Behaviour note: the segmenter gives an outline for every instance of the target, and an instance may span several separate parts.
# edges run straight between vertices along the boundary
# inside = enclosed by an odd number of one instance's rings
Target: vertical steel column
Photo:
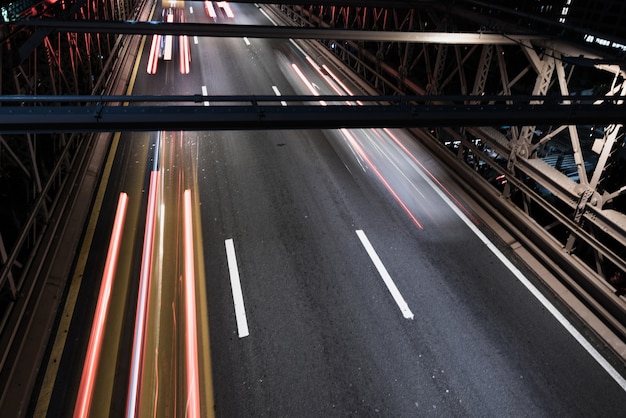
[[[582,151],[580,140],[577,129],[575,125],[568,125],[569,133],[575,161],[577,168],[579,179],[579,183],[586,188],[588,187],[588,182],[584,158]],[[552,60],[556,69],[558,84],[559,82],[560,92],[562,96],[569,96],[569,91],[568,86],[562,61],[560,59],[560,54],[554,51],[554,56]],[[572,103],[569,100],[564,102],[567,104]]]
[[[488,44],[483,46],[480,58],[478,65],[472,92],[471,94],[477,96],[481,95],[485,93],[485,88],[487,81],[492,58],[493,56],[493,46]]]
[[[600,183],[608,161],[614,150],[618,137],[620,136],[623,125],[621,124],[614,124],[607,127],[604,138],[602,141],[602,146],[599,159],[589,184],[590,187],[597,189],[597,187]],[[626,80],[624,80],[622,84],[622,89],[619,96],[622,97],[626,96]]]
[[[549,89],[556,63],[553,50],[545,50],[543,58],[538,57],[538,56],[534,50],[528,44],[523,50],[527,55],[535,67],[537,72],[537,76],[533,90],[531,95],[538,96],[545,96]],[[518,145],[522,145],[527,146],[531,144],[536,126],[524,126],[517,138]]]

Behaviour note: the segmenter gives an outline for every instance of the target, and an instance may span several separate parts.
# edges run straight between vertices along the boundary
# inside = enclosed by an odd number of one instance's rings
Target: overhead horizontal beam
[[[326,6],[330,5],[339,6],[372,7],[403,8],[410,8],[427,5],[436,5],[441,3],[441,0],[330,0],[307,0],[304,2],[301,0],[273,0],[269,1],[247,0],[237,0],[237,2],[244,3],[277,4],[302,5],[321,5]]]
[[[182,23],[171,23],[156,21],[149,22],[129,21],[124,22],[116,21],[75,21],[67,21],[38,19],[15,21],[14,26],[29,26],[37,28],[53,29],[58,32],[85,33],[107,33],[149,35],[155,34],[168,35],[182,35],[208,37],[239,37],[258,38],[350,40],[400,42],[448,44],[513,44],[525,40],[546,39],[535,35],[526,35],[483,33],[413,32],[369,31],[361,30],[300,27],[224,24]]]
[[[401,127],[479,126],[490,125],[558,124],[598,124],[625,123],[625,104],[606,103],[602,105],[583,104],[561,105],[556,104],[474,105],[407,105],[403,104],[350,106],[346,105],[268,105],[164,106],[103,106],[99,105],[81,106],[40,106],[36,107],[0,106],[0,134],[12,133],[138,131],[175,130],[197,131],[206,130],[249,130]]]

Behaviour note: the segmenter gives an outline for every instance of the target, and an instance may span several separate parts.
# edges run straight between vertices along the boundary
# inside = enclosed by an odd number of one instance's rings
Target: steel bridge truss
[[[9,390],[8,382],[12,373],[12,365],[33,320],[31,315],[41,296],[45,286],[59,287],[59,297],[63,292],[65,278],[46,277],[43,267],[56,252],[54,237],[61,233],[67,210],[72,204],[71,198],[95,144],[94,134],[66,133],[32,133],[0,134],[0,388],[0,405],[9,402],[5,390]],[[92,34],[56,33],[47,28],[34,29],[15,26],[14,21],[22,19],[51,17],[69,19],[89,20],[102,18],[120,20],[135,17],[142,0],[56,2],[22,0],[2,5],[0,20],[0,94],[34,96],[41,94],[55,95],[106,94],[114,84],[109,82],[121,71],[119,56],[125,53],[130,44],[123,36],[112,34]]]
[[[626,276],[626,164],[623,123],[579,125],[528,123],[475,126],[459,126],[452,120],[447,127],[439,125],[412,130],[417,136],[461,175],[470,180],[478,198],[488,200],[505,221],[522,232],[517,239],[549,256],[552,271],[574,278],[565,284],[606,320],[611,328],[626,341],[626,300],[619,293],[619,279]],[[417,1],[412,9],[369,6],[289,5],[270,6],[286,26],[350,30],[441,33],[447,41],[421,38],[417,41],[329,39],[319,41],[332,55],[352,69],[368,85],[382,96],[428,95],[432,106],[441,105],[436,96],[503,96],[513,106],[516,95],[535,96],[536,105],[554,95],[589,105],[588,93],[605,97],[607,102],[620,104],[626,93],[626,75],[614,57],[534,33],[521,35],[510,25],[452,5],[440,6],[435,1]],[[28,300],[36,297],[35,257],[55,218],[61,197],[71,183],[70,175],[90,145],[91,136],[33,133],[0,135],[0,376],[10,356],[5,349],[11,344],[24,317]],[[50,28],[0,24],[0,95],[106,95],[109,82],[117,76],[131,37],[110,33],[57,32]],[[5,14],[12,20],[27,17],[49,17],[78,20],[121,21],[137,18],[136,11],[143,9],[142,0],[96,1],[89,0],[69,1],[35,3],[27,10],[12,9]],[[450,39],[451,34],[470,33],[487,35],[479,42],[464,38]],[[507,42],[484,42],[492,35]],[[468,99],[467,105],[476,105],[480,101]]]

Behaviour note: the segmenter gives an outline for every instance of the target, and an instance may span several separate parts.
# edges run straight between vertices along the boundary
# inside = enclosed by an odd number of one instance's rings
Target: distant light
[[[561,13],[561,17],[559,18],[559,22],[562,23],[566,23],[566,19],[569,13],[570,9],[570,7],[572,0],[567,0],[566,5],[562,8]]]
[[[616,48],[621,49],[626,51],[626,45],[624,44],[613,42],[611,46]]]

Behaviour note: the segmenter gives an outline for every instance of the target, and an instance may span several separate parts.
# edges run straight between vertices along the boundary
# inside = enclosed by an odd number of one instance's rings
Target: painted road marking
[[[403,315],[407,319],[414,319],[414,316],[392,279],[387,270],[374,249],[366,235],[362,230],[356,230],[356,233],[367,252],[377,269],[379,273]]]
[[[225,244],[230,275],[231,285],[233,296],[235,312],[238,329],[238,334],[240,338],[248,336],[249,332],[246,315],[241,285],[233,240],[231,239],[226,239]]]
[[[208,96],[208,91],[206,85],[202,85],[201,88],[203,97],[204,96]],[[203,102],[204,106],[208,106],[210,105],[209,101],[205,101]]]
[[[282,95],[277,87],[278,86],[272,86],[273,92],[274,90],[275,95],[280,97]],[[287,106],[287,103],[285,101],[281,101],[281,105],[283,106]]]
[[[259,7],[259,9],[264,16],[275,26],[279,26],[278,25],[264,10]]]

